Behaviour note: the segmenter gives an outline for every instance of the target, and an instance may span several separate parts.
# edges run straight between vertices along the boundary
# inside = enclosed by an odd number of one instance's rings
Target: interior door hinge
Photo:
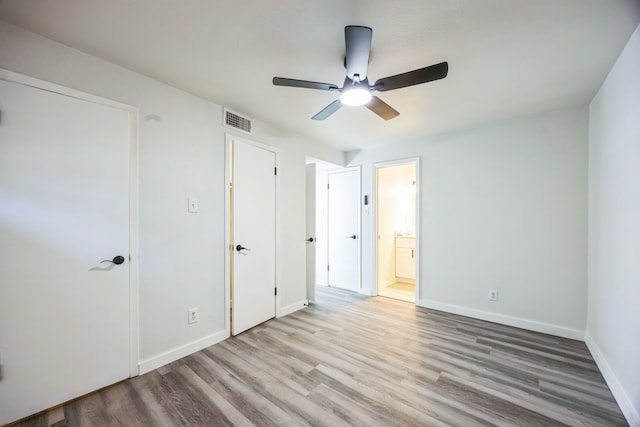
[[[277,167],[275,167],[274,170],[274,175],[277,175]]]
[[[329,271],[329,265],[327,265],[327,271]]]
[[[331,185],[327,184],[327,188],[329,191],[330,186]]]
[[[277,287],[275,287],[274,290],[274,295],[278,296],[277,295]]]

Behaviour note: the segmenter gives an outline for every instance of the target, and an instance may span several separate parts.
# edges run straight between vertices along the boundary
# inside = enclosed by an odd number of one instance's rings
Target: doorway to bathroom
[[[417,196],[418,192],[417,171],[418,159],[407,160],[375,165],[376,193],[376,263],[377,267],[376,282],[378,295],[410,302],[417,303],[417,253],[418,247],[416,239],[418,233]]]

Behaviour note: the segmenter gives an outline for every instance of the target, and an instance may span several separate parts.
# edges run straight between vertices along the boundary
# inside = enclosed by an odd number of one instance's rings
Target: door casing
[[[231,238],[232,216],[231,194],[232,172],[233,159],[232,152],[233,141],[239,141],[274,153],[276,168],[280,171],[280,149],[230,133],[225,133],[225,210],[224,214],[225,220],[225,246],[227,249],[225,255],[225,330],[227,337],[231,336],[231,266],[234,247],[233,249]],[[275,250],[276,258],[275,263],[276,287],[279,287],[281,283],[281,267],[280,256],[281,252],[280,223],[280,174],[275,174],[275,220],[276,224],[275,243]],[[280,317],[280,292],[275,297],[275,317]]]
[[[327,177],[327,186],[329,182],[329,177],[333,174],[348,172],[357,172],[358,178],[357,205],[358,203],[357,218],[357,279],[356,292],[369,295],[368,289],[365,293],[362,286],[362,264],[361,260],[362,248],[362,233],[361,208],[362,182],[361,167],[359,166],[354,167],[344,168],[328,172]],[[327,236],[327,263],[330,259],[330,233],[328,229]],[[327,226],[329,226],[329,220],[331,207],[329,203],[329,192],[327,195]],[[327,274],[327,284],[330,285],[330,270]]]
[[[415,282],[416,290],[415,298],[416,304],[420,299],[420,250],[421,246],[420,229],[420,207],[421,203],[420,192],[420,158],[414,157],[381,162],[373,164],[372,172],[374,191],[374,199],[371,204],[373,211],[373,234],[371,237],[373,242],[373,255],[374,253],[373,268],[374,282],[371,293],[373,297],[378,295],[378,284],[379,280],[378,273],[378,233],[378,214],[377,210],[378,196],[378,184],[377,179],[378,173],[378,169],[388,167],[410,164],[415,164],[416,194],[416,210],[415,214],[416,222],[415,226],[416,244],[415,252],[416,270]]]
[[[19,84],[102,105],[127,111],[129,115],[129,258],[129,296],[130,306],[129,343],[130,347],[129,366],[129,377],[139,376],[139,330],[138,326],[139,318],[139,237],[139,199],[138,176],[139,172],[138,161],[138,119],[139,115],[138,108],[133,106],[46,81],[0,68],[0,80]]]
[[[307,301],[315,301],[316,273],[316,243],[317,239],[316,234],[316,163],[311,163],[306,165],[306,179],[305,183],[306,189],[305,197],[306,207],[306,253],[306,275]],[[310,243],[308,239],[314,239]]]

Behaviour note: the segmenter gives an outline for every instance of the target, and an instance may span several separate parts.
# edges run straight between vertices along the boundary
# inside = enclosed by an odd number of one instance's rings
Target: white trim
[[[307,307],[309,303],[307,299],[303,299],[305,300],[299,301],[297,302],[281,308],[277,316],[278,317],[283,317],[288,315],[299,310]]]
[[[225,330],[223,330],[210,335],[191,342],[140,362],[139,367],[139,371],[140,375],[151,371],[165,365],[187,356],[225,340],[230,336]]]
[[[139,240],[139,224],[138,149],[139,145],[138,108],[133,106],[39,79],[0,68],[0,80],[25,86],[100,105],[127,111],[129,116],[129,231],[129,377],[139,376],[139,327],[138,323],[139,317],[139,266],[138,262]]]
[[[275,251],[276,261],[275,259],[276,289],[280,289],[280,292],[276,292],[275,301],[275,316],[280,312],[281,296],[283,290],[282,283],[283,283],[281,265],[283,261],[282,254],[282,233],[280,223],[281,207],[281,185],[280,180],[281,174],[276,173],[275,178],[275,232]],[[280,150],[279,148],[261,144],[254,144],[272,152],[275,154],[276,171],[281,169],[280,160]]]
[[[372,236],[373,248],[373,263],[372,261],[374,282],[371,291],[372,296],[378,296],[378,214],[377,209],[378,187],[378,169],[385,167],[389,167],[413,164],[415,165],[416,196],[415,205],[415,236],[416,240],[415,251],[415,266],[416,270],[414,283],[415,287],[414,303],[419,306],[420,296],[420,256],[421,250],[420,223],[421,223],[420,208],[421,201],[420,194],[420,157],[411,157],[375,163],[372,166],[373,174],[372,178],[373,184],[373,193],[370,208],[373,213],[372,217],[374,222],[372,227],[374,235]]]
[[[280,167],[280,150],[279,148],[251,140],[246,137],[237,135],[230,133],[225,133],[225,195],[224,208],[225,246],[227,249],[225,252],[225,329],[231,336],[231,275],[230,270],[232,245],[230,233],[231,221],[230,189],[232,166],[232,146],[234,139],[242,142],[274,153],[275,157],[275,166],[279,171]],[[276,174],[275,177],[275,228],[276,232],[275,243],[275,259],[276,288],[281,288],[282,281],[281,262],[282,258],[280,230],[280,195],[281,193],[280,174]],[[275,296],[274,317],[279,317],[280,307],[280,291]]]
[[[18,84],[74,98],[81,100],[128,111],[137,111],[136,107],[116,101],[101,97],[92,94],[67,87],[14,72],[0,68],[0,80]]]
[[[394,277],[393,279],[387,280],[384,283],[380,284],[382,286],[374,286],[376,296],[378,293],[378,291],[380,287],[384,288],[394,284],[397,282],[396,278]],[[376,283],[378,282],[376,279]]]
[[[524,329],[576,340],[584,341],[584,331],[532,320],[479,310],[451,304],[443,303],[436,301],[424,299],[418,301],[418,306],[483,320]]]
[[[130,378],[139,375],[139,362],[140,358],[139,347],[139,228],[139,155],[138,157],[139,149],[138,109],[129,112],[130,134],[129,182],[130,190],[129,219],[129,251],[130,309]]]
[[[232,151],[232,135],[225,133],[225,160],[224,164],[225,184],[224,215],[224,240],[225,244],[224,269],[224,277],[225,289],[224,293],[225,319],[225,331],[228,337],[231,333],[231,257],[232,245],[230,239],[231,218],[230,213],[230,199],[231,195],[230,191],[231,179]]]
[[[620,383],[617,376],[609,364],[593,338],[587,330],[584,335],[584,340],[595,361],[603,376],[622,412],[630,426],[640,427],[640,415],[639,408],[636,408],[623,387]]]

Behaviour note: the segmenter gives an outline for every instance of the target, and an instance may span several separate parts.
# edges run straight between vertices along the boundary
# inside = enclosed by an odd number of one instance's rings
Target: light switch
[[[189,198],[188,201],[188,212],[191,213],[197,213],[199,209],[198,200],[199,199],[193,198]]]

